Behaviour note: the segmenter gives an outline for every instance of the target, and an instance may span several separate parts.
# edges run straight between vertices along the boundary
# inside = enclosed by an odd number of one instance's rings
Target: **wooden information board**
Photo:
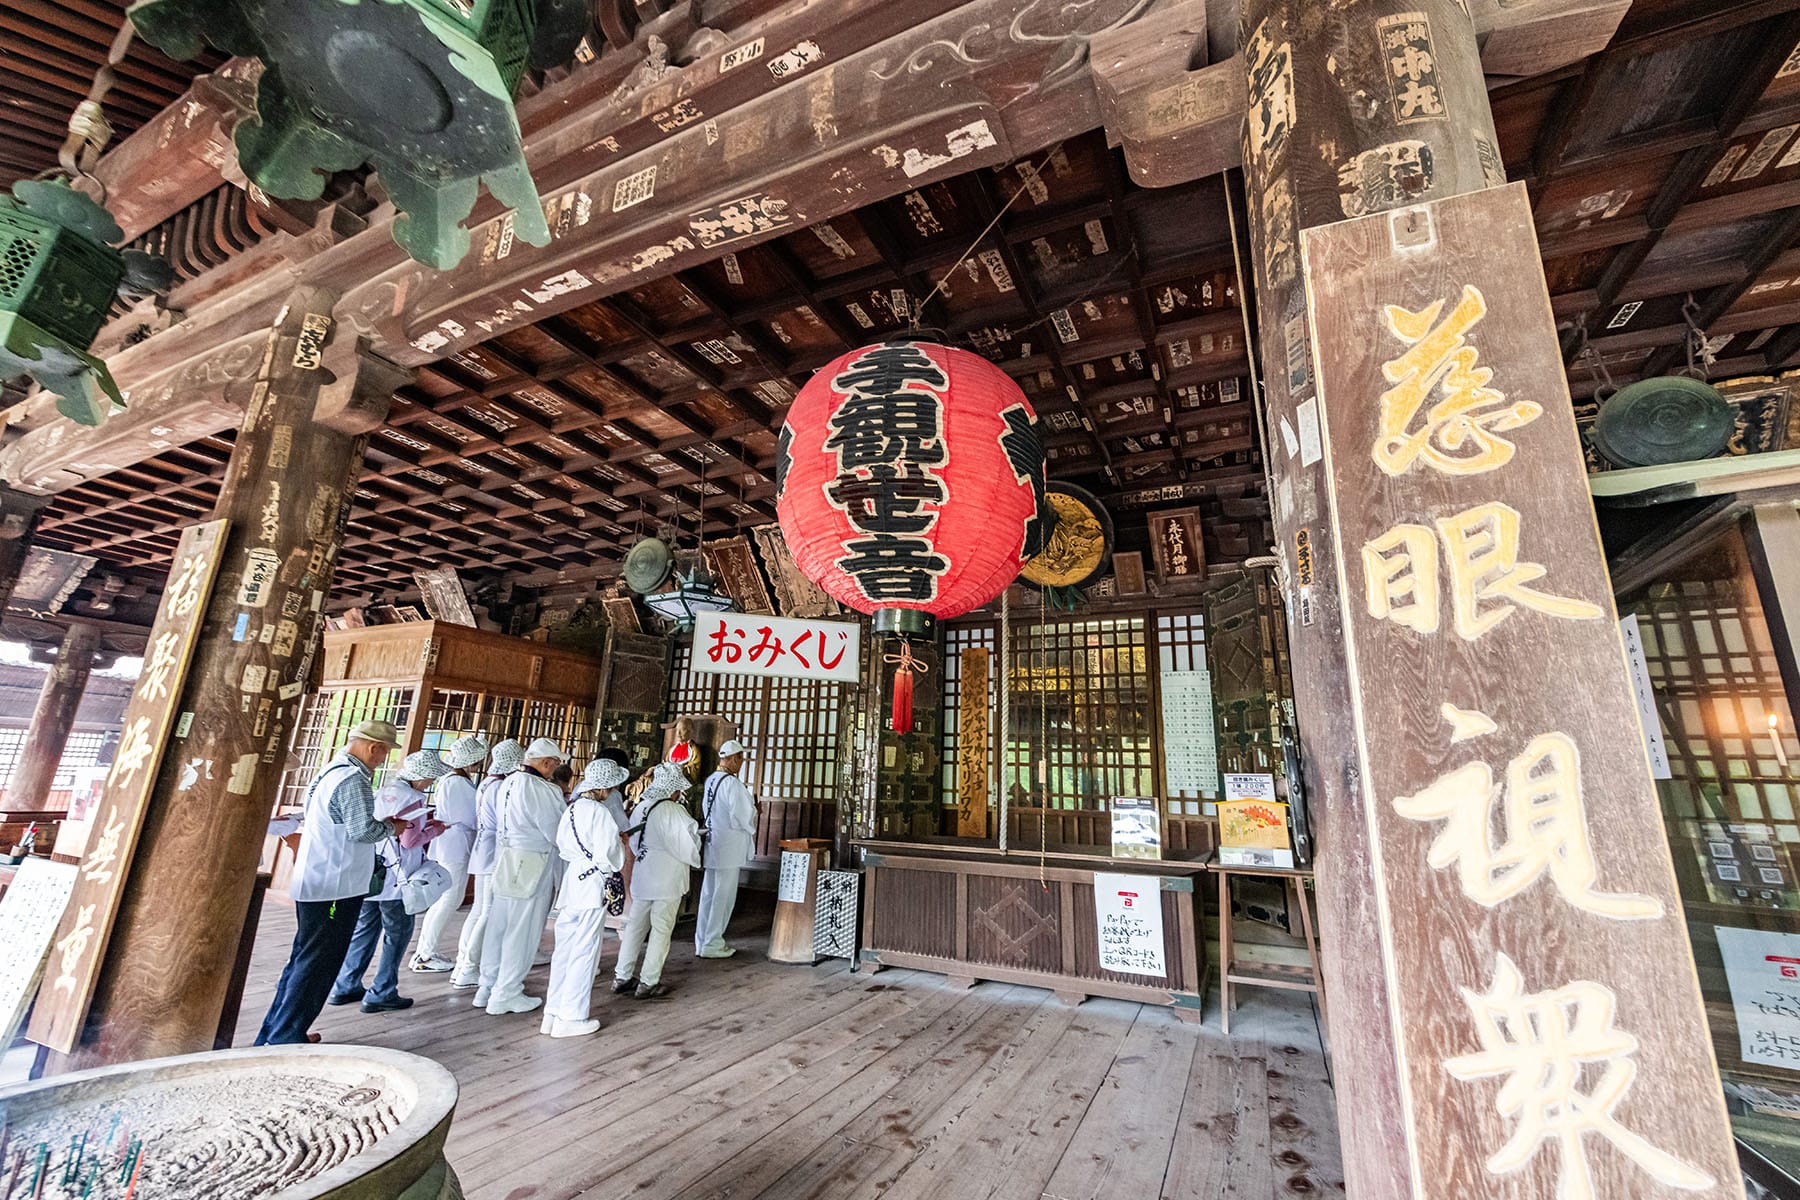
[[[1739,1197],[1740,1185],[1682,911],[1630,687],[1524,186],[1513,184],[1303,233],[1322,438],[1335,521],[1336,559],[1352,680],[1351,705],[1394,1033],[1402,1050],[1402,1113],[1414,1181],[1458,1180],[1457,1195],[1492,1200],[1584,1195]]]
[[[219,568],[229,522],[218,520],[186,528],[178,545],[169,579],[147,641],[143,668],[124,713],[121,741],[94,814],[92,829],[71,900],[58,930],[53,956],[26,1035],[33,1041],[68,1054],[79,1040],[147,811],[147,803],[177,722],[176,708],[202,626],[202,617]],[[194,769],[232,771],[233,765],[207,763]]]

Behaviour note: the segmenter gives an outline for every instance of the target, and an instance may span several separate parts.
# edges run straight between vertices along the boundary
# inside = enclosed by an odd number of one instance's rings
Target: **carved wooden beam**
[[[276,263],[228,295],[208,297],[176,325],[108,358],[131,402],[126,412],[96,430],[81,429],[59,419],[29,430],[0,455],[0,477],[31,491],[54,491],[234,425],[240,409],[217,390],[181,389],[179,396],[143,393],[233,347],[253,348],[298,275],[345,291],[340,313],[385,358],[414,367],[473,345],[492,335],[746,246],[973,168],[999,164],[1100,124],[1086,63],[1092,37],[1140,17],[1150,0],[1102,0],[1076,7],[1043,0],[980,0],[960,5],[832,6],[791,0],[757,26],[763,36],[709,52],[684,68],[655,75],[647,91],[595,98],[529,136],[527,158],[544,191],[554,239],[539,249],[510,238],[510,223],[498,214],[476,228],[475,250],[452,271],[438,273],[405,259],[388,234],[391,212],[383,211],[362,231],[295,264]],[[672,106],[742,71],[760,83],[743,102],[678,122]],[[610,158],[607,143],[667,110],[657,139],[636,153]],[[578,74],[535,97],[534,112],[592,85]],[[843,55],[834,59],[822,32],[786,43],[786,35],[808,29],[828,31]]]
[[[1092,66],[1110,140],[1123,146],[1133,181],[1148,187],[1174,186],[1243,165],[1239,135],[1247,105],[1244,66],[1239,56],[1208,63],[1208,25],[1214,27],[1213,48],[1217,49],[1217,21],[1209,22],[1205,0],[1186,0],[1142,21],[1094,37]],[[1471,8],[1490,86],[1571,66],[1606,47],[1630,7],[1630,0],[1542,0],[1503,7],[1499,0],[1479,0]]]

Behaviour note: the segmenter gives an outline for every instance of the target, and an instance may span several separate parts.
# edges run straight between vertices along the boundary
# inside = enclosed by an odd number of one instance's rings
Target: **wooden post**
[[[101,641],[100,629],[84,622],[72,622],[45,677],[6,797],[8,808],[34,811],[44,809]]]
[[[1245,0],[1242,43],[1249,98],[1244,161],[1266,405],[1264,433],[1292,634],[1297,706],[1316,836],[1319,904],[1347,1194],[1363,1198],[1742,1195],[1658,806],[1631,726],[1629,690],[1528,207],[1504,182],[1473,29],[1461,0],[1376,0],[1325,15],[1313,0]]]
[[[177,703],[178,723],[162,761],[80,1043],[57,1065],[71,1069],[212,1049],[232,976],[288,737],[321,638],[323,600],[329,588],[369,430],[380,421],[405,373],[361,352],[347,336],[334,341],[333,293],[304,286],[293,293],[270,334],[214,514],[231,525],[218,581],[204,610],[200,640]]]
[[[1756,504],[1744,532],[1751,564],[1790,707],[1800,706],[1800,626],[1800,514],[1791,502]]]

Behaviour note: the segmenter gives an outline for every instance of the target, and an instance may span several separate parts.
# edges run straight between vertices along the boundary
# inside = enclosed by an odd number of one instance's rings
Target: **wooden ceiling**
[[[691,530],[700,505],[709,537],[772,519],[773,434],[790,399],[814,369],[847,349],[911,327],[913,316],[999,361],[1023,386],[1047,421],[1053,474],[1095,490],[1112,504],[1126,548],[1141,540],[1144,507],[1199,504],[1213,562],[1261,553],[1269,539],[1226,194],[1236,175],[1153,191],[1130,183],[1120,155],[1098,130],[1004,167],[974,171],[563,313],[422,369],[372,441],[339,574],[340,603],[408,588],[412,569],[446,564],[541,585],[606,577],[635,536],[673,518]],[[1606,370],[1615,384],[1682,365],[1689,318],[1709,335],[1716,378],[1800,367],[1800,3],[1638,0],[1608,51],[1562,73],[1499,85],[1491,92],[1509,177],[1529,183],[1578,405]],[[210,511],[231,445],[228,433],[184,446],[58,494],[44,517],[42,543],[98,555],[124,575],[152,580],[164,568],[180,527]]]
[[[0,7],[0,188],[55,166],[71,111],[88,94],[95,72],[105,63],[130,0],[6,0]],[[196,74],[214,69],[224,58],[210,53],[192,62],[175,62],[145,42],[136,39],[115,71],[115,80],[105,103],[106,116],[119,138],[128,135],[180,97]]]

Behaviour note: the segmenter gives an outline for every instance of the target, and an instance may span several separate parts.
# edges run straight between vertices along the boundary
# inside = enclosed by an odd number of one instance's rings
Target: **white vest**
[[[712,870],[747,867],[754,850],[756,807],[753,795],[737,776],[718,770],[707,781],[703,789],[702,817],[707,829],[704,847],[704,865]]]
[[[303,810],[303,831],[293,870],[290,897],[297,902],[322,902],[354,899],[359,902],[369,894],[378,850],[375,844],[352,842],[345,827],[331,817],[329,808],[333,793],[355,774],[361,774],[365,785],[368,777],[362,765],[345,755],[331,761],[315,778],[306,795]]]

